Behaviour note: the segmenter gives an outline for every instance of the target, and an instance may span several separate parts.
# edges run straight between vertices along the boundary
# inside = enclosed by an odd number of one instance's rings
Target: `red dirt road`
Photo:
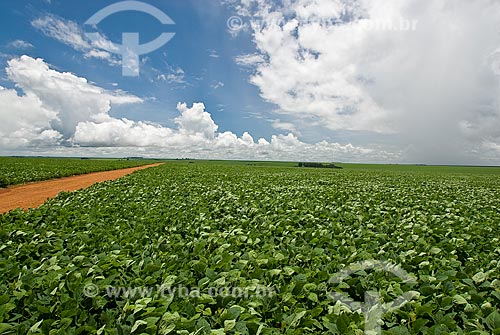
[[[100,172],[61,178],[15,186],[4,189],[0,189],[0,213],[4,213],[17,208],[21,208],[25,210],[38,207],[50,198],[53,198],[63,191],[69,192],[86,188],[96,183],[105,181],[118,179],[135,171],[141,170],[161,165],[162,163],[109,171]]]

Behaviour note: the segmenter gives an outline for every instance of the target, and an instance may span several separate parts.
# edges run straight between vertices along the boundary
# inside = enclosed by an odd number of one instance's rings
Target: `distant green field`
[[[211,166],[215,165],[226,166],[249,166],[272,167],[297,167],[298,162],[291,162],[269,161],[240,161],[218,160],[192,160],[185,159],[181,160],[166,160],[179,165],[191,165],[193,164]]]
[[[151,160],[88,159],[68,158],[38,158],[6,157],[0,157],[0,187],[50,179],[88,173],[102,171],[139,166],[152,163]]]
[[[341,163],[335,163],[335,165],[345,170],[354,171],[375,171],[389,173],[405,173],[428,174],[449,174],[466,175],[470,174],[481,175],[500,175],[500,167],[459,166],[443,166],[421,165],[399,164],[363,164]],[[298,162],[270,161],[234,161],[212,160],[166,160],[179,165],[199,165],[240,166],[269,167],[290,168],[294,168],[298,167]]]
[[[394,165],[360,164],[354,164],[340,163],[339,166],[349,170],[368,171],[390,172],[401,173],[433,174],[449,174],[466,175],[470,174],[477,175],[500,175],[500,167],[487,167],[465,166],[443,166],[421,165],[400,165],[392,164]]]
[[[343,165],[342,170],[293,167],[293,163],[170,161],[161,166],[137,172],[114,181],[96,184],[85,190],[62,194],[37,209],[11,212],[0,217],[0,334],[212,334],[291,335],[314,334],[361,335],[367,326],[364,315],[336,300],[339,295],[363,303],[367,291],[378,291],[382,302],[389,303],[407,293],[413,292],[406,305],[385,313],[377,320],[383,335],[420,334],[500,334],[500,170],[493,168]],[[388,262],[414,276],[414,283],[407,282],[387,272],[359,268],[360,261]],[[359,267],[340,282],[331,281],[332,276],[357,263]]]

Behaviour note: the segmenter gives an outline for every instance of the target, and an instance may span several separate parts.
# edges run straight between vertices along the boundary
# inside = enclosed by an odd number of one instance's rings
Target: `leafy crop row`
[[[88,173],[140,166],[153,162],[144,160],[127,160],[105,159],[89,159],[51,158],[26,158],[0,157],[0,187],[50,179]]]
[[[362,302],[364,291],[379,290],[384,300],[389,302],[409,289],[421,293],[402,308],[384,315],[382,328],[385,334],[500,334],[500,209],[499,205],[500,181],[495,175],[475,175],[417,174],[376,171],[336,170],[206,165],[169,164],[135,173],[119,180],[95,185],[84,191],[63,194],[39,208],[26,213],[15,211],[0,217],[0,333],[93,334],[363,334],[364,317],[331,300],[328,292],[343,292]],[[201,295],[193,297],[175,295],[108,297],[106,287],[151,287],[162,284],[204,289],[210,287],[237,287],[253,291],[258,287],[272,288],[275,295],[242,297]],[[388,274],[375,271],[359,272],[339,284],[328,283],[330,277],[350,264],[373,259],[395,263],[417,278],[417,284],[407,284]],[[92,298],[82,293],[89,284],[97,285],[98,294]]]

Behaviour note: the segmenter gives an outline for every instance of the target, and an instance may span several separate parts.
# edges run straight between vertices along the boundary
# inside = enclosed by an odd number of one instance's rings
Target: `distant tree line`
[[[337,169],[341,169],[343,168],[335,165],[336,164],[330,163],[316,163],[304,162],[300,162],[299,164],[298,162],[298,167],[303,168],[322,168]]]

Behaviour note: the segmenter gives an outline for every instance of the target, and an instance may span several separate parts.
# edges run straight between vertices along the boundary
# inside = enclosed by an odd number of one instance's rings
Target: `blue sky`
[[[24,1],[5,0],[0,2],[0,66],[5,69],[0,75],[0,154],[25,154],[87,156],[133,156],[284,160],[310,160],[395,163],[462,164],[500,165],[500,3],[477,1],[455,3],[451,6],[442,6],[440,1],[403,0],[396,2],[381,0],[147,0],[140,2],[154,6],[173,20],[176,25],[163,25],[155,18],[143,12],[123,11],[108,17],[94,27],[84,24],[90,17],[109,5],[124,3],[114,0],[46,0]],[[124,77],[122,57],[111,49],[109,45],[121,43],[122,33],[139,32],[141,44],[154,40],[162,33],[175,33],[173,39],[160,48],[140,57],[140,76]],[[88,39],[88,32],[99,32],[97,40]],[[242,29],[231,31],[229,23],[240,25]]]
[[[113,115],[138,120],[146,119],[166,125],[171,125],[171,119],[177,115],[175,107],[178,101],[190,103],[203,101],[222,131],[229,130],[240,134],[249,129],[258,137],[267,137],[274,133],[270,123],[264,119],[252,117],[249,112],[267,115],[276,107],[263,101],[260,97],[258,88],[248,83],[249,71],[236,65],[234,58],[242,54],[255,52],[255,47],[248,32],[234,37],[228,32],[226,20],[234,14],[233,10],[216,1],[191,0],[181,1],[144,1],[162,10],[176,22],[174,26],[163,26],[159,21],[145,13],[133,12],[122,12],[109,17],[99,25],[99,29],[112,41],[121,44],[121,34],[125,31],[140,32],[141,43],[153,40],[162,32],[176,32],[175,37],[161,49],[141,57],[143,62],[140,77],[122,77],[121,66],[112,66],[98,59],[85,59],[82,53],[65,44],[46,36],[30,24],[34,19],[51,14],[83,25],[86,20],[99,10],[117,1],[68,1],[52,0],[22,1],[8,0],[0,2],[0,17],[2,28],[0,32],[0,43],[3,53],[10,55],[1,59],[4,67],[9,56],[25,54],[43,59],[61,71],[68,71],[84,77],[102,87],[113,89],[112,83],[117,83],[119,88],[142,97],[155,97],[155,101],[136,106],[125,106],[112,111]],[[184,71],[183,83],[157,80],[158,75],[170,73],[180,68]],[[11,41],[22,40],[30,43],[35,47],[22,50],[6,47]],[[1,86],[12,87],[12,83],[3,76]],[[223,83],[223,87],[214,87],[219,83]]]

